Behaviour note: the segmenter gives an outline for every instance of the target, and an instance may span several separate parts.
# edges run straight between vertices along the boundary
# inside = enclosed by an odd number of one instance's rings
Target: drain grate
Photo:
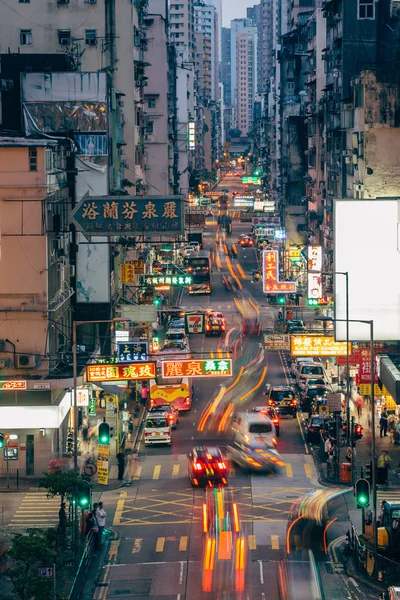
[[[144,579],[142,580],[136,580],[134,583],[134,589],[116,589],[114,592],[115,596],[121,596],[128,595],[131,597],[138,597],[149,596],[151,587],[152,579]]]

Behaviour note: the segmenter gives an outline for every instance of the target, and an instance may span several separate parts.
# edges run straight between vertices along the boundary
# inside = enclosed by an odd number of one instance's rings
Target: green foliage
[[[47,489],[47,496],[50,497],[60,496],[61,504],[66,498],[71,501],[72,501],[78,490],[83,485],[87,485],[90,489],[92,485],[89,478],[78,473],[72,470],[63,471],[57,468],[53,473],[46,472],[40,482],[38,486]]]
[[[40,567],[52,565],[55,561],[56,554],[51,545],[48,532],[40,529],[29,529],[24,533],[15,533],[12,537],[12,545],[10,549],[5,552],[3,559],[7,566],[3,571],[3,575],[8,578],[11,583],[13,590],[13,598],[21,600],[46,600],[52,598],[53,581],[38,576],[38,568]]]

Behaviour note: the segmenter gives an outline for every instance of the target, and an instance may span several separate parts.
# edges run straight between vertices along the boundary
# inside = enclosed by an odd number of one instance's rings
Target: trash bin
[[[347,483],[351,483],[352,477],[351,467],[351,463],[341,463],[340,470],[340,482]]]

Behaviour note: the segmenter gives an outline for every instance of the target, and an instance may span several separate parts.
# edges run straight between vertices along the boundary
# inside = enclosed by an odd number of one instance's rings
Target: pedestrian
[[[96,509],[93,507],[93,509],[91,513],[91,530],[92,534],[94,537],[94,546],[95,550],[99,550],[100,546],[99,528],[98,521],[96,515],[97,508]],[[97,507],[97,505],[97,504],[93,505]]]
[[[65,535],[67,524],[67,517],[65,508],[66,506],[65,502],[62,502],[60,508],[58,515],[59,517],[59,521],[58,530],[59,534],[65,537]]]
[[[283,314],[281,310],[279,310],[278,313],[278,319],[281,323],[283,320]]]
[[[142,406],[146,407],[148,398],[149,391],[148,388],[144,382],[143,381],[139,390],[140,400]]]
[[[386,407],[384,407],[382,413],[381,411],[380,420],[380,437],[387,436],[388,422],[388,414],[386,410]]]
[[[363,405],[363,398],[360,396],[359,395],[356,401],[356,405],[358,417],[360,419],[362,415]]]
[[[88,421],[87,417],[85,416],[82,421],[82,441],[86,443],[88,442],[88,434],[89,430]]]
[[[128,441],[131,441],[133,432],[134,426],[132,418],[132,414],[129,418],[128,425]]]
[[[325,441],[324,447],[325,455],[325,460],[327,461],[329,457],[329,453],[331,449],[332,445],[332,441],[331,436],[328,436]]]
[[[125,466],[125,457],[123,453],[119,452],[116,456],[118,467],[118,480],[122,480],[123,478]]]
[[[105,522],[107,514],[104,510],[102,502],[99,502],[98,507],[96,511],[96,516],[98,524],[98,529],[99,545],[101,545],[102,541],[103,531],[105,527]]]
[[[377,464],[377,481],[378,485],[384,485],[388,484],[388,472],[390,467],[391,459],[387,451],[383,450],[378,457]]]

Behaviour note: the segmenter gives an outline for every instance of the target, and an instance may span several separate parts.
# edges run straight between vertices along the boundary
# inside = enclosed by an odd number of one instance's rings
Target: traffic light
[[[255,170],[254,172],[254,176],[259,176],[260,174],[260,170]]]
[[[161,302],[161,298],[158,296],[154,298],[153,303],[156,306],[160,306]]]
[[[103,445],[109,445],[110,443],[110,426],[105,422],[104,422],[99,425],[99,436],[98,434],[99,443]]]
[[[0,449],[4,448],[4,443],[5,445],[4,438],[4,434],[2,433],[0,433]]]
[[[71,428],[68,432],[67,436],[66,445],[66,452],[68,453],[72,453],[74,450],[74,434],[72,429]]]
[[[369,506],[370,502],[370,484],[366,479],[362,478],[357,480],[355,484],[355,495],[358,508],[365,508]]]
[[[89,484],[84,482],[80,483],[82,484],[79,484],[77,495],[77,502],[80,507],[84,509],[90,507],[91,503],[91,488]]]
[[[366,464],[364,468],[365,479],[371,484],[372,482],[372,462],[371,462],[367,464]]]
[[[286,303],[286,299],[285,296],[281,295],[277,297],[278,304],[284,305]]]
[[[353,438],[354,440],[358,440],[362,438],[363,436],[363,427],[359,424],[355,424],[354,429]]]
[[[308,306],[318,306],[319,304],[318,300],[313,298],[308,298],[307,301]]]

